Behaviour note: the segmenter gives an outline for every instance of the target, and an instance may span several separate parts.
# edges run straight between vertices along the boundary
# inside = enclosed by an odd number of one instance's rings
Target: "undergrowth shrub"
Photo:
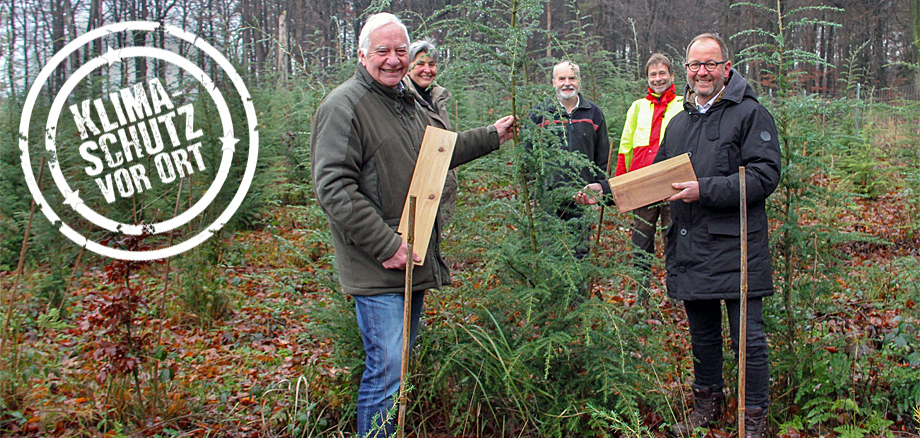
[[[231,292],[231,281],[239,282],[237,277],[230,279],[223,274],[224,267],[222,261],[227,246],[216,239],[210,239],[202,244],[182,255],[179,275],[181,282],[179,296],[184,311],[199,324],[207,326],[213,322],[221,320],[232,311],[233,306]]]
[[[655,372],[637,358],[654,356],[635,333],[643,330],[623,320],[622,313],[605,293],[591,299],[592,285],[633,275],[625,254],[603,254],[600,259],[577,260],[572,254],[580,239],[571,235],[570,224],[555,217],[554,209],[535,208],[537,253],[531,252],[526,217],[517,193],[492,189],[494,181],[482,176],[475,181],[488,187],[464,215],[458,215],[453,231],[459,235],[453,252],[460,259],[476,256],[472,271],[460,274],[459,286],[453,296],[460,297],[468,315],[447,326],[448,332],[439,336],[452,340],[446,351],[432,351],[444,359],[423,361],[438,365],[435,381],[453,382],[451,421],[456,432],[510,435],[529,430],[542,436],[568,436],[572,434],[608,433],[614,424],[610,412],[628,419],[638,411],[627,409],[649,401],[648,394],[661,383],[654,381]],[[570,198],[574,188],[538,192],[538,204],[556,205],[556,200]],[[476,173],[505,164],[506,156],[485,157],[474,165]],[[580,158],[566,154],[557,154],[563,166],[572,161],[582,164]],[[594,209],[585,209],[584,222],[592,223],[598,219]],[[549,173],[561,166],[553,158],[542,162]],[[668,404],[652,395],[649,405],[660,406],[665,414]],[[544,173],[537,172],[533,179],[540,180]],[[477,307],[464,304],[478,301]]]
[[[799,385],[791,389],[793,401],[798,408],[780,427],[782,431],[789,429],[812,435],[821,435],[834,431],[845,436],[893,436],[889,428],[897,423],[899,427],[914,428],[909,414],[920,394],[920,341],[917,335],[917,323],[902,322],[886,334],[858,334],[837,332],[815,325],[812,332],[804,333],[802,337],[818,341],[801,349],[802,358],[797,366],[785,371],[795,374]],[[831,315],[821,318],[832,327],[845,326],[844,322]],[[884,362],[894,366],[878,366]]]
[[[899,169],[889,162],[889,148],[877,141],[879,128],[868,118],[862,125],[858,133],[853,136],[841,137],[838,143],[842,150],[837,151],[834,164],[842,182],[846,183],[851,192],[873,199],[889,192],[893,184],[894,177]],[[861,101],[849,102],[844,99],[841,103],[847,106],[850,111],[865,110],[865,105]],[[881,113],[892,108],[886,104],[873,104],[872,110]]]

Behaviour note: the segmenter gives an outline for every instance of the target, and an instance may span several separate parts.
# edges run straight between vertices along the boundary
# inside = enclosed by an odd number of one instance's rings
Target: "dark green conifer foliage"
[[[816,26],[833,27],[839,25],[819,18],[841,11],[835,7],[819,6],[787,9],[779,0],[774,8],[746,2],[732,6],[751,8],[774,17],[775,29],[748,29],[732,37],[746,36],[750,45],[738,52],[742,62],[758,62],[776,86],[758,93],[775,118],[782,148],[782,179],[769,204],[770,221],[779,225],[771,234],[776,285],[782,301],[767,299],[767,332],[784,334],[772,337],[771,372],[775,384],[774,406],[797,408],[773,412],[782,424],[778,428],[817,433],[827,427],[847,437],[883,433],[890,426],[889,403],[904,404],[904,395],[920,391],[919,385],[893,386],[890,391],[881,388],[891,375],[866,378],[852,372],[878,357],[896,357],[907,352],[883,339],[876,354],[857,338],[817,345],[808,340],[828,338],[829,332],[823,320],[844,309],[840,296],[863,295],[861,280],[849,277],[846,249],[890,243],[865,233],[847,230],[839,218],[848,216],[855,198],[876,196],[889,190],[893,173],[885,152],[871,140],[872,126],[858,126],[860,115],[874,108],[855,95],[866,69],[851,61],[845,62],[847,88],[852,90],[851,97],[829,100],[815,94],[808,96],[799,89],[800,64],[824,65],[824,61],[815,54],[786,45],[791,31],[809,31]],[[874,395],[860,398],[849,383],[857,381],[873,386],[864,390]],[[906,368],[902,377],[916,374],[916,369]],[[916,329],[910,324],[904,324],[907,331]]]

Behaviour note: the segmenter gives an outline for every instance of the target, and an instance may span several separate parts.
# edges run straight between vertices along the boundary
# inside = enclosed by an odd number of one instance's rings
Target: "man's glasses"
[[[723,61],[717,62],[713,61],[709,61],[704,63],[697,62],[687,63],[685,65],[689,70],[693,72],[697,72],[700,70],[701,66],[705,66],[706,70],[710,72],[715,71],[718,66],[727,62],[728,61]]]

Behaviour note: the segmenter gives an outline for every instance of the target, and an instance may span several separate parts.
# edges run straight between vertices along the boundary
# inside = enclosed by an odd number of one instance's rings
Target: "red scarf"
[[[649,144],[653,154],[657,153],[660,140],[662,123],[664,118],[665,113],[669,103],[675,99],[676,95],[676,88],[673,83],[670,88],[665,91],[660,97],[654,94],[651,88],[648,89],[648,93],[646,99],[650,101],[654,104],[654,110],[652,122],[652,127],[650,135]]]

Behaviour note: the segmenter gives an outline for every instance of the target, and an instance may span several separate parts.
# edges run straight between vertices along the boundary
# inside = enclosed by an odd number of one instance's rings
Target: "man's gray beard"
[[[707,101],[713,97],[717,91],[716,92],[715,87],[712,88],[711,93],[710,95],[706,96],[702,95],[699,91],[696,86],[692,86],[694,87],[691,87],[691,91],[698,97],[700,97],[706,100]]]
[[[573,90],[570,96],[567,96],[563,95],[563,92],[557,92],[557,99],[561,101],[561,100],[565,100],[573,98],[577,96],[577,90]]]

